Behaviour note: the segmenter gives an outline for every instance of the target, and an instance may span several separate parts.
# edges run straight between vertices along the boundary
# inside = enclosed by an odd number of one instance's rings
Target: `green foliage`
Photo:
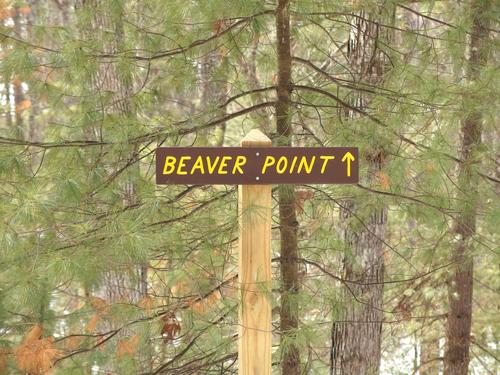
[[[261,103],[276,101],[275,3],[256,1],[101,0],[80,2],[74,7],[67,2],[23,2],[18,21],[0,7],[0,102],[0,292],[1,347],[18,348],[34,323],[44,327],[43,338],[54,337],[54,347],[62,352],[54,374],[85,374],[100,370],[123,374],[153,373],[165,365],[168,373],[235,373],[238,323],[237,242],[238,233],[237,190],[228,186],[156,186],[154,152],[157,146],[192,146],[203,136],[210,146],[216,140],[195,128]],[[471,169],[477,184],[477,232],[472,239],[475,272],[473,333],[477,344],[492,350],[500,335],[496,311],[490,304],[498,299],[498,227],[500,223],[498,160],[498,7],[486,17],[493,19],[488,60],[474,83],[466,79],[471,26],[469,6],[448,2],[388,3],[375,0],[351,2],[291,1],[292,56],[293,83],[319,90],[292,89],[293,144],[299,146],[355,146],[360,148],[360,186],[282,186],[273,190],[273,292],[268,295],[273,305],[274,344],[273,361],[276,365],[292,346],[299,348],[304,373],[329,374],[332,323],[343,318],[353,302],[345,295],[345,261],[356,260],[344,231],[362,235],[373,212],[386,207],[389,213],[384,239],[383,374],[413,373],[413,349],[430,330],[443,339],[449,266],[457,241],[452,232],[458,212],[471,205],[476,192],[457,190],[461,124],[470,114],[481,113],[483,136]],[[300,289],[286,301],[298,308],[299,327],[284,337],[279,330],[280,299],[278,193],[293,202],[301,189],[315,193],[297,205]],[[347,44],[357,14],[380,14],[385,19],[376,44],[385,59],[383,76],[378,81],[353,70]],[[275,141],[273,108],[267,107],[225,120],[225,146],[235,146],[251,128],[264,128]],[[498,366],[487,351],[474,349],[473,372],[481,375]],[[15,356],[9,353],[6,373],[20,374]],[[355,201],[356,215],[342,219],[342,208]],[[379,151],[382,157],[380,170],[374,171],[369,161]],[[178,324],[180,330],[170,339],[164,333]],[[123,339],[138,339],[131,349]],[[367,102],[359,109],[355,101],[362,97]],[[5,10],[14,11],[13,3],[5,2]],[[426,17],[406,11],[408,5]]]

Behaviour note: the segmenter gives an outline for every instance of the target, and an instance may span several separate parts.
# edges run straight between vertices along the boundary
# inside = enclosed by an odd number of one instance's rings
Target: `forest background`
[[[498,45],[500,4],[493,0],[448,1],[224,0],[197,1],[163,0],[0,0],[0,374],[237,374],[238,291],[236,246],[238,241],[237,190],[235,186],[156,186],[153,150],[160,146],[236,146],[251,129],[260,129],[278,146],[351,146],[360,148],[360,182],[356,185],[274,186],[273,191],[273,353],[273,374],[426,374],[500,374],[499,290],[500,154]]]

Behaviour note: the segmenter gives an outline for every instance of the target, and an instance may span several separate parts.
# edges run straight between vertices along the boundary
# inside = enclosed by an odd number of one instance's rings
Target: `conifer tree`
[[[472,87],[467,99],[472,101],[472,108],[467,110],[461,126],[462,139],[460,149],[459,175],[457,185],[457,195],[458,213],[453,230],[456,244],[452,257],[454,263],[448,283],[448,295],[449,309],[447,317],[447,343],[444,361],[444,373],[452,375],[468,374],[472,319],[473,287],[473,280],[474,264],[473,259],[474,239],[477,229],[478,191],[479,177],[474,165],[480,164],[480,151],[482,140],[482,112],[475,108],[476,88]],[[484,1],[471,1],[470,9],[472,21],[470,36],[469,51],[470,55],[466,69],[466,79],[473,84],[480,84],[482,68],[487,64],[489,52],[488,40],[489,36],[489,12],[492,4],[488,0]]]

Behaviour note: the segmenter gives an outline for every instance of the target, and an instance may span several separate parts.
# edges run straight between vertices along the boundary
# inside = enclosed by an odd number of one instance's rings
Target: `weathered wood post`
[[[270,296],[271,288],[271,235],[272,185],[239,185],[239,284],[241,296],[239,311],[239,332],[238,357],[239,375],[270,375],[272,366],[271,354],[272,336],[272,309]],[[260,131],[253,129],[241,142],[241,147],[268,147],[272,145],[271,140]],[[256,156],[264,156],[256,152]]]

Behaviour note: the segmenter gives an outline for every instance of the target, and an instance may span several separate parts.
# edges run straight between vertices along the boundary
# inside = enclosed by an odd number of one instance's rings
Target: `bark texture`
[[[15,109],[15,134],[18,139],[24,139],[24,133],[25,133],[23,116],[22,113],[24,110],[23,104],[25,99],[24,88],[23,90],[22,82],[16,73],[13,78],[13,86]],[[24,35],[23,27],[22,22],[25,19],[22,17],[18,7],[16,6],[14,9],[14,16],[12,17],[14,24],[14,28],[17,35]]]
[[[124,126],[130,126],[130,119],[135,116],[133,104],[131,99],[133,87],[131,79],[118,72],[116,65],[113,61],[101,61],[96,72],[92,77],[91,83],[92,91],[101,97],[99,111],[104,116],[108,115],[115,116],[123,119]],[[145,267],[130,267],[130,265],[116,265],[116,269],[104,275],[103,289],[98,293],[110,303],[115,303],[121,301],[127,301],[135,303],[141,298],[144,288],[140,280]],[[103,52],[109,54],[117,53],[124,37],[123,24],[115,20],[104,10],[100,0],[82,0],[81,6],[93,7],[97,10],[92,18],[89,33],[96,32],[110,33],[114,37],[108,38],[103,47]],[[137,205],[137,197],[136,186],[131,178],[124,185],[122,190],[124,207]],[[94,140],[104,136],[102,128],[93,127],[87,130],[85,137]],[[136,151],[134,148],[125,150],[123,157],[126,161],[133,156]],[[139,173],[138,168],[134,172]]]
[[[227,80],[224,73],[220,73],[224,58],[222,49],[218,49],[209,52],[201,59],[201,79],[202,87],[201,106],[207,111],[211,112],[213,118],[221,118],[225,116],[227,112],[227,108],[224,104],[227,99],[227,93],[228,89]],[[220,147],[224,144],[226,124],[222,123],[215,128],[215,132],[212,128],[200,132],[199,137],[202,139],[197,143],[207,145],[214,144]],[[214,142],[210,141],[214,138]],[[221,25],[224,23],[220,21]]]
[[[281,288],[280,328],[281,336],[281,346],[283,353],[281,360],[282,375],[298,375],[300,371],[300,354],[295,341],[295,336],[298,325],[298,311],[297,294],[299,289],[297,260],[298,256],[297,231],[298,225],[295,207],[294,185],[280,185],[278,190],[280,235],[280,266],[282,283]],[[292,88],[291,73],[290,30],[289,0],[279,0],[276,12],[277,45],[278,59],[278,77],[276,110],[277,146],[291,146],[292,131],[291,124],[291,96]]]
[[[133,82],[131,77],[117,69],[116,62],[104,59],[100,61],[97,70],[91,77],[91,91],[99,97],[100,106],[96,110],[104,117],[109,116],[119,119],[122,126],[134,126],[135,110],[132,99],[133,93]],[[127,263],[116,262],[110,266],[106,265],[101,282],[95,293],[110,305],[121,303],[137,304],[147,293],[147,264]],[[105,42],[102,47],[102,52],[111,55],[119,52],[124,42],[124,30],[121,18],[110,14],[101,0],[82,0],[81,7],[94,7],[94,13],[86,37],[93,38],[92,33],[101,33],[106,34]],[[123,207],[128,207],[136,205],[138,201],[137,187],[135,180],[139,175],[139,167],[137,163],[127,167],[131,176],[121,185]],[[135,157],[138,152],[136,146],[128,146],[123,149],[118,161],[110,159],[109,172],[111,173],[127,164]],[[151,370],[151,360],[149,346],[142,346],[136,357],[139,363],[138,367],[142,372]],[[84,136],[88,139],[96,140],[106,136],[106,129],[101,126],[93,126],[86,130]],[[120,361],[111,360],[101,369],[105,372],[114,372],[120,370]],[[107,330],[119,328],[124,323],[107,319],[99,329]],[[132,331],[125,327],[116,336],[116,341],[132,335]]]
[[[464,375],[468,373],[469,359],[469,352],[472,318],[473,268],[473,238],[476,233],[477,201],[477,187],[479,180],[478,175],[475,170],[479,162],[477,151],[481,147],[482,123],[482,113],[474,107],[474,98],[478,95],[472,91],[469,97],[473,107],[470,111],[467,107],[467,114],[462,122],[462,137],[460,152],[462,161],[459,166],[458,189],[457,195],[459,211],[453,230],[456,244],[453,255],[453,259],[456,263],[452,270],[452,274],[448,283],[448,294],[449,310],[447,320],[447,344],[444,359],[444,375]],[[469,82],[474,83],[478,82],[481,70],[487,62],[488,48],[488,18],[492,5],[492,1],[477,0],[471,2],[472,30],[470,36],[469,55],[467,78]]]
[[[340,214],[345,250],[343,271],[345,279],[358,281],[365,284],[348,284],[344,290],[345,307],[339,319],[335,321],[332,330],[331,373],[342,375],[373,375],[379,373],[381,346],[384,267],[384,243],[387,221],[387,206],[375,207],[368,210],[364,207],[358,207],[357,203],[351,200],[343,203]],[[388,10],[380,9],[380,13],[362,11],[354,16],[348,46],[348,56],[352,75],[356,81],[377,85],[381,84],[387,62],[384,54],[379,47],[379,40],[389,40],[387,28],[380,27],[378,23],[387,23],[387,18],[393,15]],[[363,152],[369,167],[367,175],[361,177],[364,184],[369,185],[376,182],[385,163],[385,153],[381,147],[375,146]],[[351,104],[357,108],[366,111],[370,100],[369,96],[358,93],[350,98]],[[351,118],[356,115],[351,111],[346,114]]]

